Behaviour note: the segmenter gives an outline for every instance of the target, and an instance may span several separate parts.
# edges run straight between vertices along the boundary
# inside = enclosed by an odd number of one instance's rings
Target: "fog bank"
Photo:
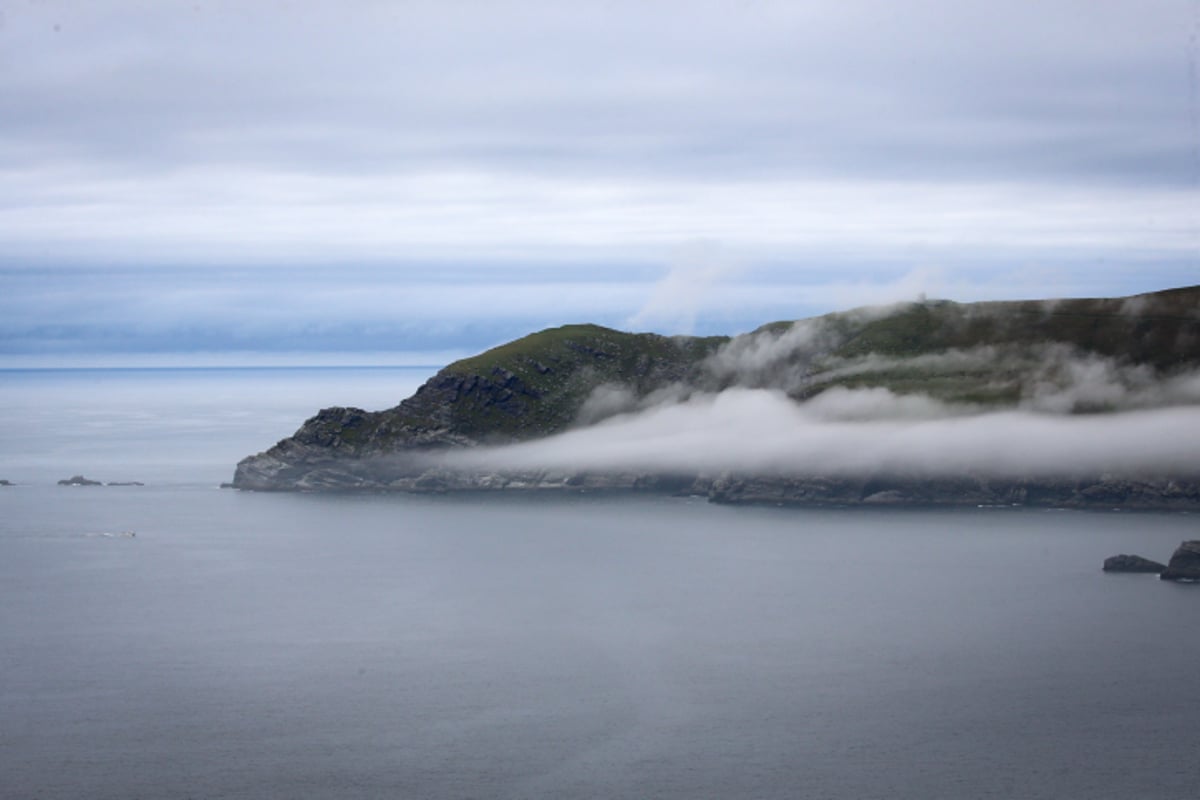
[[[805,403],[796,403],[780,390],[734,388],[615,416],[594,425],[530,443],[451,454],[446,465],[453,468],[501,470],[678,472],[686,474],[736,472],[844,475],[890,472],[932,477],[968,474],[1011,478],[1066,476],[1078,474],[1200,474],[1200,408],[1192,406],[1147,409],[1105,414],[1065,415],[1028,408],[993,411],[951,406],[921,395],[897,395],[885,389],[832,389]]]

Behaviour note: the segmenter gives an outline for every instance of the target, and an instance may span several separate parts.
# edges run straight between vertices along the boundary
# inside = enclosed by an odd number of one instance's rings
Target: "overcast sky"
[[[454,0],[434,2],[15,0],[0,11],[0,363],[210,357],[288,359],[310,353],[369,352],[382,360],[437,363],[549,325],[586,321],[665,332],[740,332],[764,322],[926,294],[959,300],[1126,294],[1200,282],[1200,4],[1196,0],[884,1],[571,2]]]

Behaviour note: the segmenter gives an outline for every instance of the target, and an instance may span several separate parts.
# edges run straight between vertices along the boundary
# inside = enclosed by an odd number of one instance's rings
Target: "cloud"
[[[642,295],[623,272],[602,280],[570,280],[571,275],[491,276],[473,274],[464,286],[455,280],[454,270],[413,269],[371,269],[367,268],[266,270],[167,269],[0,271],[7,290],[0,298],[0,354],[72,350],[79,352],[192,350],[297,351],[455,351],[464,355],[546,326],[590,320],[615,323],[621,311],[636,304]]]
[[[47,257],[79,263],[311,263],[449,258],[490,261],[652,260],[680,265],[681,242],[713,239],[739,255],[724,267],[719,256],[702,256],[693,275],[730,270],[739,263],[776,259],[819,261],[854,255],[862,264],[930,258],[961,261],[988,251],[1016,253],[1023,261],[1040,252],[1073,257],[1156,252],[1161,258],[1191,256],[1197,240],[1191,192],[1173,188],[1114,188],[972,182],[888,181],[870,178],[764,180],[728,184],[705,177],[578,178],[511,171],[321,175],[279,172],[262,165],[179,168],[167,174],[111,174],[82,163],[4,169],[10,196],[0,199],[0,259],[45,261]]]
[[[1127,412],[1119,414],[1065,416],[1021,410],[968,414],[920,396],[895,396],[885,390],[842,390],[806,404],[796,404],[776,390],[736,388],[615,418],[541,441],[453,455],[446,462],[454,468],[565,472],[586,471],[647,471],[685,474],[735,472],[808,475],[856,475],[889,472],[921,476],[973,475],[1003,477],[1063,476],[1100,473],[1167,474],[1200,473],[1200,407],[1181,407]]]
[[[617,2],[569,12],[547,2],[301,4],[208,2],[194,6],[111,2],[103,10],[57,1],[12,8],[2,35],[11,55],[0,88],[7,114],[0,161],[9,190],[6,240],[13,244],[79,243],[78,258],[96,242],[123,255],[122,241],[168,253],[172,244],[199,247],[215,255],[307,252],[313,247],[400,252],[442,247],[507,248],[621,246],[672,248],[695,238],[761,246],[937,243],[974,246],[1003,242],[1105,246],[1132,238],[1173,247],[1194,187],[1184,179],[1193,149],[1187,118],[1186,9],[1157,5],[1132,11],[1124,2],[1074,3],[1059,0],[1027,13],[993,3],[911,3],[902,12],[867,3],[690,4],[685,26],[673,4]]]
[[[568,10],[552,2],[351,2],[334,6],[293,2],[166,4],[110,1],[102,8],[52,1],[10,8],[3,33],[12,56],[4,83],[10,126],[32,153],[49,147],[113,159],[157,163],[254,162],[307,172],[374,171],[401,163],[446,164],[492,173],[497,164],[520,164],[523,172],[723,174],[730,177],[786,174],[989,177],[1014,168],[1026,176],[1100,174],[1127,184],[1131,167],[1157,181],[1179,182],[1170,158],[1188,153],[1187,131],[1176,115],[1187,89],[1185,51],[1191,14],[1183,5],[1045,2],[1035,11],[988,2],[915,2],[890,10],[869,2],[757,3],[695,2],[683,26],[674,3],[613,2]]]
[[[862,323],[888,314],[893,309],[888,306],[869,306],[851,310],[839,316],[838,320],[822,317],[799,320],[790,324],[769,327],[745,336],[736,337],[720,348],[706,361],[705,368],[718,383],[792,390],[817,370],[827,368],[825,363],[836,349],[846,341],[847,329],[845,323]]]
[[[694,334],[697,319],[703,309],[713,303],[714,296],[730,280],[745,271],[745,265],[740,263],[717,243],[710,241],[697,241],[682,249],[663,277],[653,288],[647,301],[626,323],[626,327],[637,331],[651,325],[656,330],[677,334]]]
[[[1188,82],[1195,12],[1182,4],[1055,0],[1031,7],[974,0],[952,4],[923,0],[894,8],[868,2],[691,2],[683,25],[678,4],[625,0],[584,6],[529,0],[319,4],[278,0],[176,4],[118,0],[97,4],[45,0],[5,8],[0,77],[0,270],[44,275],[65,265],[87,270],[120,297],[122,347],[154,347],[175,312],[174,336],[231,326],[279,342],[286,326],[355,329],[354,295],[372,319],[388,299],[405,318],[497,317],[540,302],[544,312],[522,317],[532,329],[583,318],[684,331],[732,330],[867,303],[893,302],[922,291],[961,300],[1020,295],[1130,293],[1194,281],[1197,247],[1194,94]],[[40,317],[42,326],[6,327],[6,341],[82,348],[107,339],[100,313],[64,296],[50,277],[42,287],[12,289],[7,310]],[[418,274],[406,293],[398,276],[369,292],[367,265]],[[443,269],[478,290],[455,296],[425,287]],[[596,287],[598,301],[555,293],[582,276]],[[324,269],[327,283],[294,278],[295,269]],[[364,347],[380,350],[399,328],[393,324]],[[560,272],[531,290],[530,270]],[[174,288],[148,274],[179,278],[182,267],[194,269]],[[237,346],[236,337],[213,336],[208,346]]]
[[[1022,402],[1026,407],[1042,411],[1068,413],[1077,410],[1153,408],[1164,405],[1200,405],[1200,373],[1184,373],[1163,378],[1147,365],[1130,365],[1092,354],[1081,356],[1060,347],[1050,346],[1041,349],[1040,364]]]
[[[180,353],[182,358],[223,350],[242,353],[399,352],[410,362],[415,351],[428,351],[417,363],[443,363],[447,353],[466,355],[554,325],[589,322],[615,327],[630,327],[630,317],[663,289],[659,267],[640,263],[477,262],[444,259],[395,263],[269,264],[224,266],[208,264],[59,265],[38,263],[0,269],[0,358],[54,354]],[[724,273],[717,284],[689,296],[687,324],[699,335],[742,333],[771,320],[795,320],[868,302],[917,299],[926,273],[882,269],[880,275],[855,274],[856,266],[835,261],[789,268],[754,265]],[[960,300],[994,299],[1035,294],[1045,277],[1002,272],[1003,263],[985,261],[958,272],[939,289]],[[1160,288],[1154,265],[1134,260],[1125,272],[1104,274],[1117,291]],[[794,329],[774,350],[769,339],[737,340],[736,350],[762,349],[763,368],[796,351],[790,337],[802,337],[803,327]],[[1081,268],[1055,289],[1064,294],[1097,294],[1097,276]],[[673,334],[669,303],[659,319],[645,319],[645,328]],[[745,373],[749,366],[733,359],[726,377]],[[865,363],[840,365],[847,370],[868,367]]]

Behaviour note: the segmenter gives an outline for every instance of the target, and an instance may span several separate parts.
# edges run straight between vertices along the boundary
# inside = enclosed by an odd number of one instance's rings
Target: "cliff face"
[[[388,487],[413,489],[407,484],[428,470],[428,456],[444,449],[508,443],[548,436],[567,429],[578,420],[599,386],[618,386],[630,396],[647,396],[662,387],[701,381],[701,364],[729,340],[725,337],[697,338],[625,333],[592,325],[578,325],[546,330],[445,367],[395,408],[373,413],[355,408],[327,408],[305,422],[293,436],[239,463],[233,483],[238,488],[266,490]],[[603,416],[602,403],[589,412]]]
[[[1200,369],[1200,286],[1128,298],[967,304],[925,301],[883,309],[863,309],[790,323],[773,323],[743,336],[698,338],[625,333],[588,324],[546,330],[447,366],[395,408],[372,412],[354,408],[327,408],[305,422],[293,436],[238,464],[233,484],[239,488],[263,490],[365,489],[415,491],[636,489],[703,494],[722,502],[1040,504],[1129,507],[1200,507],[1197,475],[1075,476],[1069,480],[989,481],[975,476],[919,481],[895,475],[848,477],[742,474],[659,475],[642,473],[564,474],[530,471],[451,472],[438,464],[438,453],[545,438],[617,414],[733,387],[770,388],[801,402],[834,388],[881,389],[980,409],[1025,407],[1053,413],[1092,413],[1199,401],[1189,384]]]
[[[1160,578],[1164,580],[1189,581],[1200,581],[1200,540],[1183,541],[1172,556],[1167,566],[1160,574]]]

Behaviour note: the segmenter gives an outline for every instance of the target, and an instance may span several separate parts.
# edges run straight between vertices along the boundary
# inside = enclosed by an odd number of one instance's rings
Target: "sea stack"
[[[1200,581],[1200,540],[1189,540],[1181,543],[1172,556],[1165,570],[1159,575],[1162,580],[1175,580]]]

